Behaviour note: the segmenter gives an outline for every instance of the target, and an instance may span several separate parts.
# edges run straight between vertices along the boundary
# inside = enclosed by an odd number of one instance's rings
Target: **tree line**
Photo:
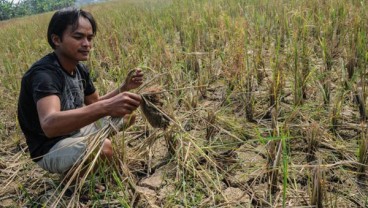
[[[13,1],[5,0],[0,0],[0,21],[9,19],[28,15],[41,13],[55,10],[70,6],[74,6],[76,2],[76,0],[23,0],[16,3],[12,0]]]

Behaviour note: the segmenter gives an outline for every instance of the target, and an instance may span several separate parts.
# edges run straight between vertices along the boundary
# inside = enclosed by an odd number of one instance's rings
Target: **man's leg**
[[[94,123],[86,126],[80,129],[80,131],[74,135],[71,136],[60,141],[53,146],[47,154],[45,154],[41,160],[37,162],[42,168],[52,173],[58,173],[62,174],[69,170],[73,165],[80,161],[86,152],[87,143],[88,136],[97,132],[100,128]]]
[[[44,169],[52,173],[58,173],[63,174],[67,171],[76,163],[81,160],[83,155],[85,154],[86,146],[86,141],[87,137],[70,137],[62,140],[55,144],[49,152],[43,156],[43,158],[36,163]]]
[[[44,158],[37,162],[42,168],[52,173],[58,173],[62,174],[66,172],[82,159],[82,158],[86,152],[87,143],[88,136],[97,132],[106,125],[108,125],[110,121],[106,118],[103,118],[98,121],[87,126],[82,128],[80,132],[68,138],[63,139],[53,146],[51,150],[47,154],[42,157]],[[101,140],[102,147],[101,154],[101,159],[106,160],[111,160],[113,153],[112,145],[110,140],[105,138],[106,139]],[[121,130],[127,128],[132,125],[135,121],[135,115],[127,115],[123,118],[115,120],[116,124],[112,124],[118,129],[116,130]]]

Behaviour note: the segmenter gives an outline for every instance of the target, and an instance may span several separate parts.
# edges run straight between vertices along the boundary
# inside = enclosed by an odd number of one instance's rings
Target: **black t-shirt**
[[[18,120],[21,128],[26,138],[31,157],[34,161],[38,161],[45,154],[59,141],[77,132],[71,132],[70,134],[53,138],[47,138],[44,133],[41,127],[37,111],[37,101],[44,97],[52,95],[57,95],[60,99],[61,107],[61,111],[65,111],[82,107],[84,103],[84,97],[90,95],[95,92],[95,88],[90,78],[89,71],[84,65],[79,63],[76,68],[75,72],[72,76],[62,68],[55,54],[54,53],[50,53],[34,64],[32,66],[24,75],[21,82],[21,88],[18,103]]]

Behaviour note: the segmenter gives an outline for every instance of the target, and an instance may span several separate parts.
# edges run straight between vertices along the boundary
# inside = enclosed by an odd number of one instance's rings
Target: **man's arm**
[[[125,92],[111,98],[98,101],[86,106],[76,109],[64,111],[61,111],[61,106],[59,97],[55,95],[47,96],[41,99],[37,103],[37,108],[41,126],[46,136],[50,138],[67,134],[83,127],[105,116],[122,117],[127,114],[131,114],[140,104],[141,98],[139,95],[127,92]]]
[[[143,82],[143,77],[144,75],[140,68],[136,68],[138,69],[131,70],[126,78],[124,83],[118,88],[110,92],[105,95],[100,97],[97,92],[94,93],[88,96],[85,96],[85,105],[89,105],[98,101],[99,101],[111,98],[117,95],[122,92],[126,92],[130,90],[134,89],[140,86]]]
[[[90,95],[84,97],[84,103],[87,105],[89,105],[96,102],[111,98],[119,94],[119,90],[117,89],[114,90],[103,96],[99,96],[97,92],[95,92]]]

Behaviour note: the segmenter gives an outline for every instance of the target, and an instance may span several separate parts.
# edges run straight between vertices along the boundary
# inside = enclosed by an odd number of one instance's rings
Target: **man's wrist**
[[[118,90],[119,93],[123,92],[128,91],[127,86],[126,88],[125,84],[124,84],[120,86]]]

